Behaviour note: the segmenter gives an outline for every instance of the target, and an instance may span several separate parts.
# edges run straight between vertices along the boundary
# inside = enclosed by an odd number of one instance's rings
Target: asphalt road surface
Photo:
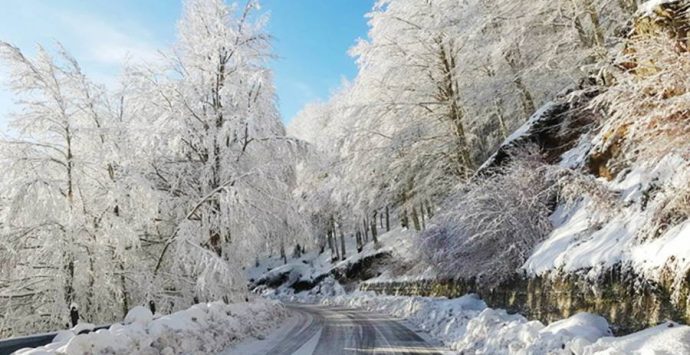
[[[444,350],[437,345],[432,345],[397,320],[382,315],[354,309],[308,305],[287,305],[295,315],[265,339],[240,345],[223,353],[223,355],[246,354],[295,355],[382,354],[389,355],[398,354],[445,354]]]

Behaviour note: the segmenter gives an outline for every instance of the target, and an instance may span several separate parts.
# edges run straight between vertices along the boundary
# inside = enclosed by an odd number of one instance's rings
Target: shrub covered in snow
[[[506,166],[501,168],[493,175],[485,179],[477,180],[463,187],[461,191],[450,197],[444,213],[438,215],[433,221],[433,225],[420,236],[422,244],[422,255],[430,264],[438,267],[441,273],[455,277],[476,278],[480,284],[493,285],[513,275],[529,256],[534,246],[545,238],[552,228],[549,219],[554,189],[549,167],[542,162],[539,154],[532,152],[517,156]]]

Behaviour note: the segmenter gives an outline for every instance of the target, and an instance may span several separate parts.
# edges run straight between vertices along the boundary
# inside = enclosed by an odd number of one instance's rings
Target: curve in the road
[[[444,351],[427,343],[423,338],[399,322],[389,317],[354,309],[308,305],[287,305],[295,314],[297,318],[292,327],[278,335],[279,339],[272,339],[270,347],[262,350],[255,349],[256,354],[289,355],[299,355],[326,354],[330,355],[347,354],[383,354],[387,355],[402,354],[417,355],[442,354]]]

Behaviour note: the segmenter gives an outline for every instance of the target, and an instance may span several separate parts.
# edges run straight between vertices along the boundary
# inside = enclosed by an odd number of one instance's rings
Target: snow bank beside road
[[[690,327],[677,325],[671,322],[623,337],[613,337],[607,321],[600,316],[588,313],[581,313],[546,326],[538,321],[530,321],[518,314],[509,314],[504,310],[487,308],[486,304],[475,295],[468,295],[455,299],[395,296],[378,296],[372,293],[358,293],[323,299],[324,304],[361,308],[405,319],[420,330],[443,342],[453,350],[466,354],[617,354],[690,353]]]
[[[162,354],[166,355],[179,354],[205,354],[218,352],[244,338],[251,336],[262,336],[271,328],[279,324],[287,315],[285,308],[278,302],[261,300],[248,303],[226,304],[219,302],[194,305],[188,309],[154,319],[153,315],[144,307],[134,307],[127,316],[125,325],[116,324],[107,329],[100,330],[89,334],[76,335],[70,331],[60,333],[52,343],[40,348],[21,350],[16,353],[22,355],[75,354]]]

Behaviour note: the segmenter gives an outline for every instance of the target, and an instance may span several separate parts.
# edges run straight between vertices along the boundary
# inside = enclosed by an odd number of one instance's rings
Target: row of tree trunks
[[[355,238],[357,251],[359,254],[371,238],[374,244],[378,244],[379,231],[385,229],[386,233],[390,231],[390,209],[387,205],[381,212],[375,210],[370,217],[363,217],[360,225],[351,236]],[[345,233],[342,224],[336,223],[336,218],[331,216],[326,233],[326,237],[324,241],[320,246],[320,253],[324,252],[326,248],[330,249],[332,262],[345,259],[347,254],[346,250]],[[418,206],[413,206],[410,210],[406,209],[402,210],[400,221],[403,228],[410,228],[410,216],[415,230],[420,231],[426,228],[426,220],[432,216],[432,209],[429,202],[423,202]],[[284,246],[281,242],[281,256],[285,261],[284,250]]]
[[[410,217],[413,226],[417,232],[426,229],[426,221],[433,216],[433,210],[429,202],[423,202],[418,206],[413,206],[409,210],[409,216],[408,213],[408,209],[403,209],[401,219],[401,227],[406,228],[410,228]]]

